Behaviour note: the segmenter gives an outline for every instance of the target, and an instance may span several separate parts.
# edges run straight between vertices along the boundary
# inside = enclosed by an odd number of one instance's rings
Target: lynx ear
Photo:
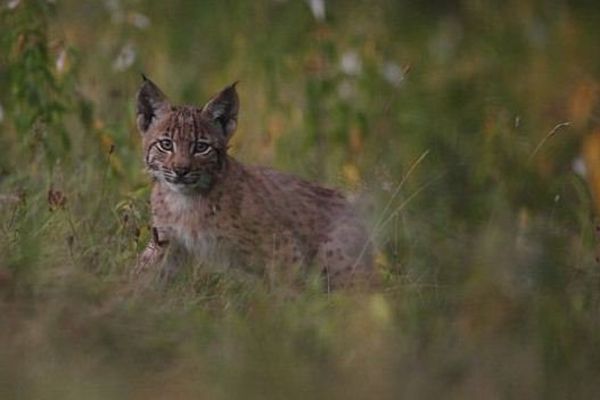
[[[239,107],[239,98],[236,89],[237,82],[234,82],[212,98],[202,109],[202,114],[217,124],[223,131],[226,141],[230,138],[234,132],[237,126],[237,119]]]
[[[143,82],[137,94],[136,115],[137,126],[141,134],[145,134],[151,126],[158,118],[169,110],[170,106],[166,97],[158,87],[150,80],[142,74]]]

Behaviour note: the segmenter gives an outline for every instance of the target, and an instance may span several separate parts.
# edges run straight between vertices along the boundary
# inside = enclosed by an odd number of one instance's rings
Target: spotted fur
[[[166,256],[165,271],[172,274],[184,258],[192,257],[204,263],[229,268],[239,267],[263,273],[277,271],[284,275],[306,270],[308,266],[316,265],[324,275],[327,288],[334,288],[373,277],[372,249],[366,231],[348,201],[338,192],[288,174],[266,168],[244,165],[227,155],[227,145],[236,128],[239,103],[235,85],[228,86],[201,108],[171,105],[155,84],[145,78],[137,97],[137,126],[142,135],[146,167],[154,181],[151,199],[152,219],[155,235],[139,258],[138,269],[142,270],[160,263]]]

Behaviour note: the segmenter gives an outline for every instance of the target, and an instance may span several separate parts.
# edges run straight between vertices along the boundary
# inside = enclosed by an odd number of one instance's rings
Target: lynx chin
[[[315,267],[321,272],[326,290],[372,281],[375,277],[371,244],[366,230],[349,202],[339,192],[285,173],[266,168],[242,164],[227,154],[228,144],[236,129],[239,105],[235,84],[228,86],[201,107],[172,105],[153,82],[145,77],[137,96],[137,126],[143,138],[143,148],[146,167],[153,180],[151,199],[153,238],[138,258],[136,272],[157,268],[163,275],[171,276],[183,261],[190,258],[207,265],[229,268],[239,268],[259,273],[297,278]]]

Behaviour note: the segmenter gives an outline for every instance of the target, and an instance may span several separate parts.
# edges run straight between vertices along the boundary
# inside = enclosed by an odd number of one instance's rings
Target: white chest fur
[[[197,197],[193,197],[176,193],[169,193],[166,199],[166,203],[169,210],[168,228],[170,240],[198,261],[211,267],[229,267],[232,261],[231,252],[224,241],[217,239],[217,234],[212,227],[212,224],[207,222],[205,217],[210,211],[210,205],[206,203],[204,199]]]

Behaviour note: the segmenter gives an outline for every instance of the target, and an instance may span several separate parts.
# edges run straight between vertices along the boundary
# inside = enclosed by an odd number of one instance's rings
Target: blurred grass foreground
[[[205,399],[594,398],[600,393],[600,268],[596,260],[596,216],[600,208],[600,4],[596,1],[410,1],[272,0],[250,1],[56,0],[2,0],[0,8],[0,399]],[[244,162],[268,165],[353,192],[364,207],[379,249],[377,264],[385,279],[384,289],[371,295],[346,293],[323,294],[316,284],[297,294],[259,277],[244,280],[232,273],[188,268],[168,287],[137,287],[128,274],[148,236],[148,180],[143,171],[139,137],[134,127],[133,100],[143,70],[177,102],[199,104],[228,83],[240,79],[241,117],[232,152]]]

